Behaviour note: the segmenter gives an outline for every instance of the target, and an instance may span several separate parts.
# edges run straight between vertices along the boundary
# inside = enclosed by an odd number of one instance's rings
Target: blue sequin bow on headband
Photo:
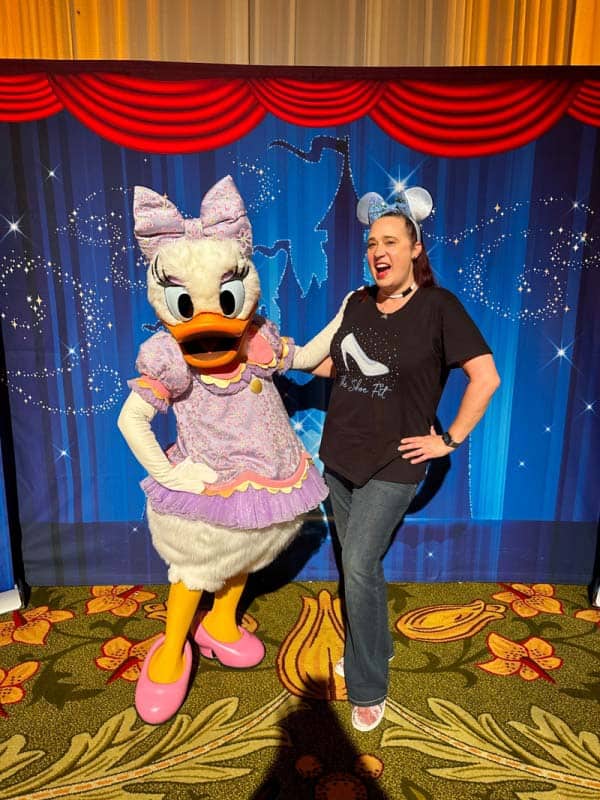
[[[388,203],[382,198],[376,195],[370,199],[368,209],[368,216],[370,225],[379,217],[387,214],[400,214],[410,218],[412,217],[410,208],[404,192],[400,192],[392,203]]]
[[[428,217],[433,207],[433,199],[427,190],[421,187],[412,187],[397,192],[392,202],[388,202],[381,196],[374,192],[369,192],[361,197],[357,206],[357,216],[360,222],[368,226],[372,225],[375,220],[387,214],[402,215],[411,221],[416,231],[417,241],[421,242],[421,235],[420,222]]]

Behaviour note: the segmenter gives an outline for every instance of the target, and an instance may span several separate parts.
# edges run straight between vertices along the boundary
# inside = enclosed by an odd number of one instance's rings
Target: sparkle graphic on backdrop
[[[132,188],[118,186],[109,189],[96,191],[89,194],[68,214],[67,223],[57,228],[57,234],[68,234],[79,245],[85,245],[95,248],[105,248],[109,253],[110,273],[104,277],[104,282],[127,291],[146,291],[146,263],[141,252],[133,240],[131,210],[133,195]],[[110,211],[105,210],[112,206]]]
[[[248,160],[238,160],[232,157],[232,165],[237,166],[244,185],[244,201],[248,212],[256,214],[274,203],[282,192],[280,179],[274,176],[271,168],[263,164],[260,159],[256,159],[252,162]],[[253,190],[249,188],[247,178],[255,179],[257,187]]]
[[[533,201],[517,201],[503,205],[498,202],[489,216],[463,231],[442,236],[430,234],[427,240],[446,247],[442,259],[446,266],[457,260],[453,250],[466,243],[473,237],[478,237],[474,244],[476,252],[457,267],[461,288],[467,298],[491,310],[502,317],[514,321],[540,322],[571,311],[577,299],[568,297],[568,277],[573,271],[596,268],[600,265],[600,255],[594,249],[595,237],[585,231],[586,223],[594,217],[595,211],[585,204],[562,197],[549,196]],[[532,240],[536,254],[532,263],[525,264],[511,287],[513,298],[510,306],[493,296],[488,279],[491,272],[497,270],[502,275],[502,263],[510,262],[515,247],[520,247],[519,240]],[[554,225],[524,227],[511,226],[510,217],[514,215],[543,213],[548,210],[556,221]],[[502,223],[504,230],[488,241],[490,231],[497,230]]]
[[[60,361],[54,353],[54,365],[33,369],[20,368],[6,371],[0,378],[25,405],[37,406],[50,413],[88,416],[106,411],[114,407],[121,397],[121,381],[118,371],[107,365],[94,365],[85,378],[86,390],[92,399],[86,405],[52,404],[39,398],[35,383],[61,380],[81,367],[96,347],[106,341],[114,326],[108,307],[108,299],[93,286],[82,281],[60,266],[38,255],[18,253],[13,249],[0,257],[0,319],[20,342],[35,347],[34,339],[47,335],[51,322],[53,299],[45,294],[49,279],[54,285],[50,294],[55,295],[55,289],[60,288],[69,298],[77,326],[77,335],[75,341],[61,342]],[[105,225],[91,216],[87,224],[95,223],[100,236]],[[113,236],[101,244],[115,241],[117,234],[117,223],[113,222]],[[22,233],[17,225],[10,223],[9,233]],[[30,289],[26,292],[20,290],[24,282]],[[98,244],[97,240],[89,236],[88,243]]]

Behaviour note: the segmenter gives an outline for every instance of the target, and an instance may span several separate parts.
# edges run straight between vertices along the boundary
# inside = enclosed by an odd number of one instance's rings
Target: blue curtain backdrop
[[[346,292],[365,283],[364,232],[354,216],[357,197],[371,189],[386,195],[394,178],[429,188],[436,208],[423,230],[438,281],[459,296],[492,347],[503,382],[483,421],[453,459],[436,461],[386,560],[387,577],[393,581],[500,580],[587,582],[591,575],[599,505],[599,288],[600,151],[597,130],[566,117],[541,139],[516,150],[486,158],[448,159],[426,156],[397,144],[368,119],[322,130],[295,127],[269,116],[245,138],[215,152],[163,157],[123,149],[100,138],[64,112],[40,122],[0,125],[2,195],[0,199],[0,311],[6,368],[1,378],[8,390],[26,578],[32,584],[134,583],[166,581],[166,569],[153,551],[144,518],[144,499],[138,484],[144,474],[118,433],[116,422],[139,347],[156,322],[145,295],[145,270],[132,234],[132,189],[137,183],[167,194],[187,216],[196,216],[205,190],[230,173],[244,196],[254,228],[255,260],[262,283],[263,312],[302,344],[333,316]],[[327,383],[293,371],[279,383],[295,427],[313,455],[317,453],[327,399]],[[335,579],[326,508],[318,512],[297,543],[273,569],[299,579]],[[438,414],[443,427],[452,420],[465,383],[461,371],[451,376]],[[156,431],[165,444],[173,436],[172,420],[160,420]]]
[[[15,584],[10,541],[7,504],[6,498],[7,492],[4,475],[2,459],[2,444],[0,439],[0,592],[11,590],[14,588]]]

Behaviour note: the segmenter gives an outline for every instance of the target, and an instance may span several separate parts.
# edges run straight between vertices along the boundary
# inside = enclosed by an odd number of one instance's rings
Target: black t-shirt
[[[411,465],[397,449],[402,437],[427,435],[434,421],[438,404],[450,369],[471,358],[491,352],[482,335],[456,296],[441,287],[420,288],[399,311],[385,315],[378,310],[375,302],[376,286],[354,292],[348,301],[341,324],[332,341],[331,354],[337,372],[324,425],[320,456],[326,467],[360,486],[371,478],[401,483],[418,483],[425,475],[426,463]]]

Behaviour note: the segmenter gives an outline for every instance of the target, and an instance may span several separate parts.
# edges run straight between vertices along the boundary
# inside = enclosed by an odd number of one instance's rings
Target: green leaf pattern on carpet
[[[202,659],[180,714],[158,728],[142,723],[133,708],[134,680],[118,677],[97,662],[107,641],[119,635],[127,646],[140,647],[163,629],[157,603],[141,604],[128,616],[86,614],[90,587],[39,588],[33,591],[29,617],[0,616],[0,800],[122,800],[127,797],[162,800],[246,798],[253,800],[360,800],[515,800],[596,800],[600,795],[599,687],[600,611],[588,609],[584,587],[514,586],[518,602],[511,602],[511,585],[468,584],[390,585],[390,625],[395,641],[395,657],[390,666],[390,691],[383,726],[365,735],[352,730],[346,701],[292,696],[278,670],[295,667],[293,660],[278,659],[295,630],[310,644],[312,669],[331,670],[331,632],[320,635],[319,623],[307,617],[302,627],[302,609],[328,607],[336,593],[334,584],[294,583],[258,595],[248,610],[267,646],[267,659],[254,670],[228,670],[216,662]],[[43,620],[68,609],[73,614],[43,632],[35,608],[47,607]],[[148,587],[164,598],[168,587]]]
[[[73,797],[83,793],[90,800],[106,800],[123,796],[124,785],[149,780],[198,784],[236,778],[246,774],[251,770],[234,766],[230,763],[261,748],[290,744],[287,735],[278,722],[299,706],[299,701],[283,691],[271,702],[240,719],[233,719],[238,707],[238,698],[228,698],[214,703],[193,719],[182,713],[160,728],[161,735],[158,741],[141,756],[128,758],[132,750],[156,730],[153,726],[140,724],[135,710],[130,708],[105,722],[94,736],[84,733],[75,736],[67,753],[48,768],[18,786],[19,795],[14,795],[14,788],[0,791],[0,798],[14,800],[37,800],[41,798]],[[0,762],[0,782],[17,771],[13,760],[16,755],[23,766],[43,754],[19,752],[24,742],[23,737],[16,736],[5,745]],[[226,761],[225,767],[215,765]]]

